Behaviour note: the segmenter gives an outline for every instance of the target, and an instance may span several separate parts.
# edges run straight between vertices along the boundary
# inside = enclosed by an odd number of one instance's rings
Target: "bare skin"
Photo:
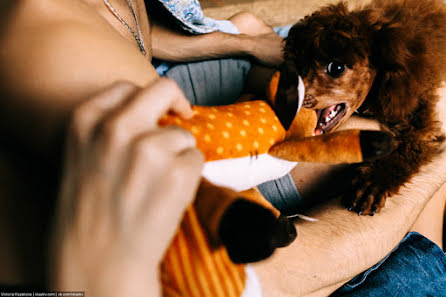
[[[73,109],[101,89],[119,80],[128,80],[141,88],[158,78],[150,63],[150,55],[145,57],[140,53],[135,41],[117,21],[107,16],[99,1],[39,0],[12,1],[15,9],[9,11],[11,18],[0,39],[5,46],[0,53],[1,95],[5,98],[0,107],[1,127],[20,144],[50,159],[57,142],[57,135],[62,129]],[[276,292],[283,292],[283,296],[290,292],[296,292],[293,296],[316,294],[324,296],[358,273],[377,262],[394,247],[409,229],[424,206],[445,181],[444,172],[437,167],[445,159],[439,160],[413,181],[418,187],[408,187],[401,197],[395,197],[383,213],[373,218],[359,218],[347,212],[334,202],[313,213],[328,223],[316,226],[297,222],[300,239],[290,248],[257,267],[267,296],[277,296]],[[42,166],[33,167],[3,155],[2,205],[6,205],[2,234],[12,239],[3,241],[0,256],[5,258],[0,272],[1,280],[10,283],[43,282],[39,275],[45,261],[39,257],[43,251],[35,247],[37,241],[42,239],[38,232],[45,229],[45,224],[36,224],[46,217],[35,212],[31,205],[39,206],[44,199],[37,199],[37,194],[47,195],[50,184],[36,183],[36,176],[43,181]],[[391,232],[382,226],[404,216],[399,216],[403,211],[414,220],[399,221]],[[331,267],[343,267],[343,274],[326,267],[326,250],[341,251],[330,258]],[[156,44],[150,41],[148,20],[143,29],[146,44],[156,48]],[[286,268],[293,273],[287,279],[279,268],[283,264],[291,265]],[[125,11],[125,1],[112,1],[117,10]],[[138,14],[142,21],[144,12],[142,1],[138,1]],[[335,237],[326,235],[337,230],[348,230]],[[32,197],[23,208],[20,197]],[[372,249],[369,243],[371,237],[380,244]],[[35,234],[36,242],[25,238],[27,233]],[[17,249],[24,241],[30,245],[29,249]],[[418,196],[420,187],[424,198],[417,200],[409,197]],[[312,257],[305,257],[305,251],[312,251]],[[13,225],[19,232],[10,232]],[[126,18],[133,28],[132,18]],[[439,180],[432,181],[430,176],[435,176]],[[362,253],[367,253],[367,258],[363,260]],[[312,279],[312,272],[316,272],[317,277]],[[13,202],[7,197],[16,197]],[[321,260],[315,264],[314,259]]]
[[[59,198],[51,253],[54,257],[50,287],[63,291],[69,291],[75,288],[82,288],[90,296],[121,296],[127,294],[137,296],[144,292],[150,292],[155,296],[161,296],[158,270],[162,257],[180,223],[184,210],[194,199],[200,178],[203,160],[202,154],[196,149],[194,136],[176,127],[162,128],[157,126],[158,119],[169,110],[185,117],[190,117],[194,114],[187,100],[174,82],[164,78],[160,78],[142,90],[129,83],[118,83],[93,98],[76,109],[70,124],[61,193]],[[158,99],[162,95],[165,100],[155,108],[148,110]],[[129,277],[121,278],[123,272]]]

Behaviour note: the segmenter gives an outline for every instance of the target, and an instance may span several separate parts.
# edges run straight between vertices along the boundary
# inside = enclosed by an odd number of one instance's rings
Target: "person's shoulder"
[[[16,89],[31,90],[50,96],[47,92],[53,90],[53,96],[60,89],[69,90],[74,86],[78,87],[76,93],[89,89],[93,86],[101,86],[119,80],[129,80],[140,85],[147,83],[153,75],[150,64],[139,52],[135,47],[110,26],[106,21],[87,5],[81,1],[63,0],[19,0],[11,7],[7,26],[0,38],[0,42],[4,45],[0,53],[0,74],[3,78],[7,72],[6,84]]]
[[[94,14],[94,10],[81,0],[77,1],[63,0],[2,0],[0,6],[2,9],[0,13],[4,21],[6,21],[9,26],[13,25],[18,26],[35,25],[41,23],[45,20],[49,24],[54,22],[67,21],[79,21],[87,19]]]
[[[71,44],[82,43],[93,37],[100,43],[101,39],[110,40],[110,36],[118,38],[119,34],[110,27],[105,20],[98,15],[94,10],[82,1],[50,0],[6,0],[7,3],[16,2],[9,5],[5,23],[6,21],[5,29],[1,35],[2,43],[8,46],[12,46],[19,43],[23,47],[34,51],[43,47],[60,45],[67,46],[67,42],[71,42]]]

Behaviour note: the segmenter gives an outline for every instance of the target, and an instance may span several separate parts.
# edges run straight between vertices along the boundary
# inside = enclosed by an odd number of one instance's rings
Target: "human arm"
[[[239,30],[241,34],[237,35],[219,32],[199,35],[186,35],[182,32],[178,32],[164,26],[158,22],[152,20],[152,38],[153,56],[160,59],[171,61],[191,61],[234,56],[245,57],[252,57],[261,63],[272,66],[278,65],[282,60],[282,38],[273,32],[273,30],[256,17],[248,13],[241,13],[229,18]]]
[[[307,214],[320,221],[310,222],[300,221],[295,224],[298,231],[298,238],[289,247],[278,251],[269,259],[255,266],[260,279],[266,296],[327,296],[358,274],[374,265],[388,254],[400,241],[409,230],[426,204],[440,186],[441,182],[432,180],[431,174],[439,174],[442,169],[434,168],[429,168],[416,178],[402,190],[400,195],[393,197],[382,211],[373,217],[360,217],[353,213],[349,212],[343,207],[338,199],[329,202],[322,207]],[[442,158],[439,162],[445,162],[446,158]]]
[[[150,292],[151,296],[160,296],[159,264],[180,222],[183,212],[193,199],[199,182],[203,159],[201,153],[194,147],[195,143],[193,136],[180,128],[158,128],[158,119],[169,110],[184,116],[192,116],[192,111],[184,96],[174,82],[162,77],[146,88],[141,89],[130,83],[118,83],[76,108],[69,129],[61,191],[59,196],[50,255],[53,262],[51,266],[50,287],[61,291],[84,291],[89,295],[98,297],[130,295],[141,296]]]
[[[446,173],[444,166],[446,159],[446,153],[442,152],[433,162],[426,166],[401,190],[400,194],[389,199],[384,209],[375,216],[359,216],[346,210],[338,200],[327,202],[323,206],[308,213],[311,217],[317,218],[319,222],[311,222],[299,221],[295,223],[299,234],[296,240],[290,247],[280,250],[270,259],[256,266],[266,296],[327,296],[359,273],[371,267],[388,254],[399,242],[409,230],[431,198],[443,184],[442,193],[445,194]],[[446,89],[442,88],[442,100],[439,106],[440,118],[443,122],[443,131],[446,131],[445,123],[446,115]],[[328,172],[327,168],[319,168]]]

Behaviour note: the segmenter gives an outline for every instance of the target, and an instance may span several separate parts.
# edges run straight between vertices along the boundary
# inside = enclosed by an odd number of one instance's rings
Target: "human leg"
[[[419,233],[423,235],[436,244],[441,248],[443,248],[443,236],[444,232],[443,227],[445,210],[446,202],[446,183],[435,195],[426,206],[415,222],[411,229],[411,230]]]
[[[420,234],[415,232],[410,232],[392,252],[376,265],[357,276],[330,296],[335,297],[362,297],[385,296],[424,297],[427,296],[446,296],[446,256],[439,246]]]
[[[249,61],[241,59],[220,59],[197,62],[179,64],[171,68],[166,74],[166,76],[176,81],[185,94],[187,98],[192,104],[199,105],[222,105],[234,103],[239,96],[243,89],[246,78],[251,66]]]
[[[229,19],[238,29],[240,33],[250,35],[256,35],[272,33],[273,32],[272,28],[264,23],[265,22],[251,13],[247,12],[241,12],[236,14]]]

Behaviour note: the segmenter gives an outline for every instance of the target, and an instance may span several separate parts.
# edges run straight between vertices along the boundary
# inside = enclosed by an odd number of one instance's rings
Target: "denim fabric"
[[[400,243],[387,257],[371,268],[357,276],[334,293],[331,297],[380,297],[384,296],[401,297],[442,297],[446,296],[446,256],[440,247],[423,236],[415,232],[411,232]]]

